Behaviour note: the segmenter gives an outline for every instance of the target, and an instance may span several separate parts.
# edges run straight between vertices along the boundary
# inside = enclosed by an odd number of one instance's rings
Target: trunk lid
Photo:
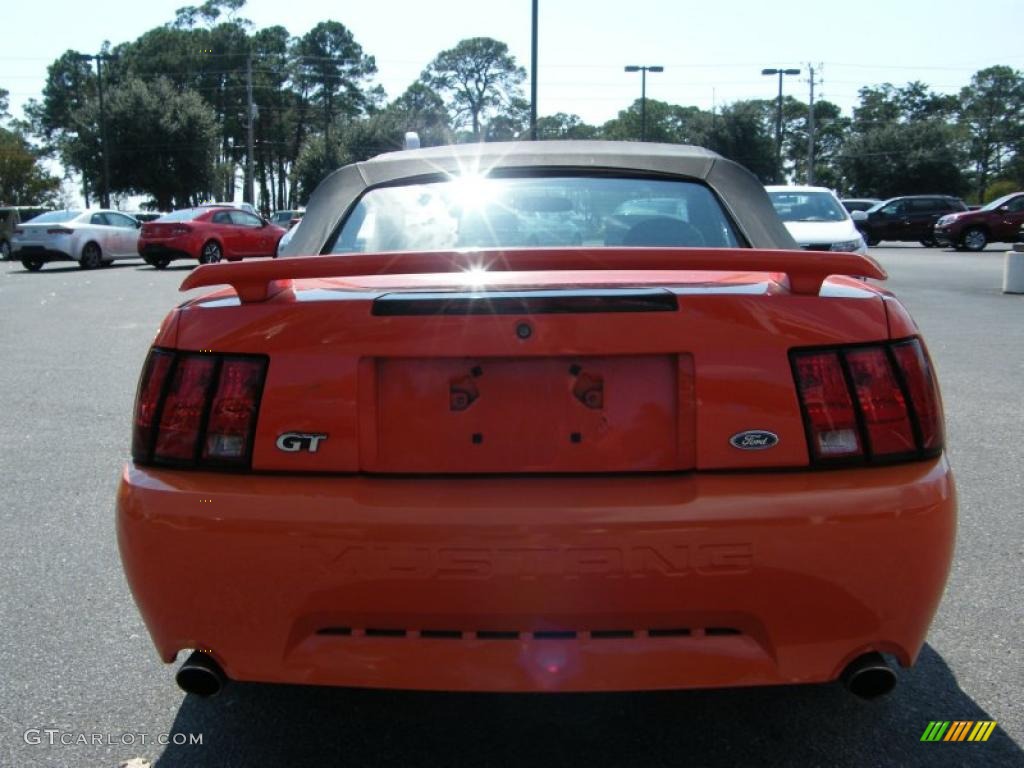
[[[485,293],[479,274],[372,275],[295,281],[264,301],[242,301],[227,290],[186,304],[179,311],[172,345],[182,349],[269,355],[253,450],[254,471],[457,474],[673,471],[808,466],[805,429],[788,354],[792,348],[876,341],[888,338],[887,316],[880,292],[859,280],[831,278],[813,295],[792,293],[785,275],[760,272],[564,270],[488,273]],[[732,440],[747,432],[772,435],[772,440]],[[325,436],[313,442],[289,442],[288,435]]]

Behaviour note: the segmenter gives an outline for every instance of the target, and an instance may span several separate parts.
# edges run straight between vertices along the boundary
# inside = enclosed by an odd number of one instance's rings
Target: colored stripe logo
[[[936,741],[957,742],[969,741],[974,742],[987,741],[997,725],[997,721],[930,721],[921,737],[920,741],[938,742]]]

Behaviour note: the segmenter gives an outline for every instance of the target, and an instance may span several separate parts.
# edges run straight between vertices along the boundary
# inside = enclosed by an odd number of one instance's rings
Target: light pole
[[[532,5],[531,48],[531,104],[530,127],[530,137],[533,142],[538,139],[537,118],[537,78],[538,56],[538,0],[533,0]]]
[[[664,71],[664,66],[647,66],[627,65],[624,69],[625,72],[635,72],[640,71],[642,75],[641,119],[641,141],[646,141],[646,75],[647,71],[660,73]]]
[[[112,60],[115,56],[103,53],[95,55],[78,54],[78,58],[83,61],[97,61],[98,94],[100,111],[100,128],[101,148],[103,159],[103,184],[100,196],[101,207],[110,209],[110,201],[109,192],[110,186],[109,155],[106,134],[106,129],[102,66],[102,62]]]
[[[786,69],[778,68],[767,68],[762,70],[762,75],[767,75],[771,76],[778,75],[778,94],[776,124],[776,164],[775,183],[781,183],[782,179],[782,125],[783,75],[799,75],[802,70],[793,68]]]

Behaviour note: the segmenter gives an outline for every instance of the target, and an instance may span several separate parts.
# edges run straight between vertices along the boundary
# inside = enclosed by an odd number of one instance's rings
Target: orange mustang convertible
[[[865,255],[798,250],[755,177],[736,164],[699,148],[638,143],[542,142],[468,145],[398,152],[342,168],[322,182],[280,260],[200,266],[181,287],[228,286],[185,302],[166,317],[142,370],[133,423],[132,454],[118,492],[118,537],[127,579],[161,658],[170,664],[184,648],[195,650],[176,676],[185,691],[210,695],[232,680],[387,688],[477,691],[611,691],[843,681],[865,698],[887,692],[896,680],[885,654],[907,667],[915,661],[943,591],[954,544],[956,497],[946,457],[941,399],[925,344],[903,305],[874,283],[886,273]]]

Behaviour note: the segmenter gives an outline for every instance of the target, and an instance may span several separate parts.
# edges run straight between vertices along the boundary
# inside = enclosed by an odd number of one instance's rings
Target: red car
[[[939,245],[955,247],[957,250],[982,251],[989,242],[1015,242],[1018,238],[1021,227],[1024,223],[1024,193],[1018,192],[1001,197],[977,210],[947,214],[938,220],[934,228],[934,238]]]
[[[886,273],[866,255],[799,250],[757,179],[736,164],[699,148],[641,143],[551,141],[460,145],[394,153],[344,168],[323,181],[281,259],[194,269],[181,287],[225,286],[171,310],[146,360],[138,389],[130,460],[121,479],[116,523],[124,571],[160,657],[167,663],[192,650],[177,680],[189,692],[212,695],[228,680],[410,689],[541,692],[690,688],[845,681],[860,696],[882,695],[896,683],[887,654],[905,667],[914,664],[941,598],[953,553],[957,494],[944,449],[942,403],[923,339],[904,307],[877,283]],[[539,198],[558,201],[530,247],[515,230],[477,226],[486,211],[529,219]],[[671,200],[670,215],[639,215],[618,245],[605,245],[606,230],[625,202]],[[582,244],[567,245],[556,215],[579,227]]]
[[[248,257],[275,257],[278,242],[287,230],[241,209],[199,207],[176,211],[143,225],[138,242],[138,251],[145,261],[158,269],[165,269],[173,259],[197,259],[200,264],[216,263],[224,259],[235,261]]]

